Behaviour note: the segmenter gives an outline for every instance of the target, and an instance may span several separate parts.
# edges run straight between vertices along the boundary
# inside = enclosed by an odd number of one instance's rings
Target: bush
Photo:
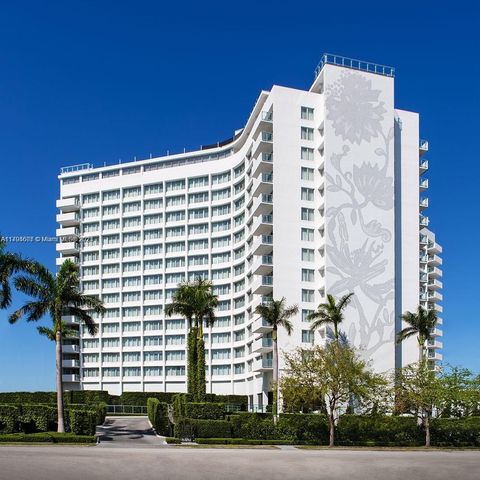
[[[121,396],[116,400],[119,405],[146,406],[149,398],[155,398],[164,403],[171,403],[174,396],[179,394],[168,392],[123,392]]]
[[[231,424],[232,432],[232,437],[236,438],[251,439],[272,439],[276,438],[276,430],[273,421],[273,417],[271,414],[255,413],[241,413],[239,414],[231,415],[227,418]]]
[[[175,419],[185,417],[185,403],[193,401],[193,395],[185,393],[180,393],[175,395],[174,395],[172,399],[173,403],[173,415]]]
[[[56,392],[2,392],[0,395],[0,404],[56,404]],[[110,403],[110,396],[107,391],[68,391],[64,392],[64,400],[65,404],[77,404]]]
[[[95,435],[97,423],[98,414],[96,410],[74,409],[66,410],[65,418],[69,417],[68,418],[68,430],[72,433],[76,435]]]
[[[19,407],[14,405],[0,405],[0,434],[9,434],[15,432],[17,426],[19,414]]]
[[[170,437],[166,437],[165,441],[166,441],[167,444],[181,444],[182,440],[180,438]]]
[[[168,404],[160,401],[156,398],[149,398],[147,402],[147,414],[150,421],[153,427],[159,435],[167,436],[171,434],[170,422],[168,416]]]
[[[44,443],[75,443],[88,444],[96,442],[96,436],[74,435],[69,433],[45,432],[37,433],[27,434],[23,433],[5,434],[0,435],[0,443],[14,443],[21,442]]]
[[[229,421],[223,420],[194,420],[192,419],[194,438],[207,438],[218,437],[227,438],[231,437],[231,425]]]
[[[108,391],[96,391],[82,390],[80,391],[70,391],[64,392],[64,397],[65,403],[72,404],[98,404],[102,403],[106,404],[110,404],[110,396]]]
[[[281,414],[275,427],[276,431],[276,438],[290,441],[291,443],[312,444],[328,444],[329,438],[329,427],[328,420],[324,415],[314,414]]]
[[[244,395],[216,395],[213,401],[225,404],[231,406],[238,406],[240,411],[248,411],[248,396]]]
[[[416,423],[416,419],[411,417],[376,415],[369,416],[353,415],[342,415],[339,421],[336,434],[336,443],[339,445],[385,445],[408,446],[422,445],[424,441],[423,433]]]
[[[18,427],[23,433],[46,432],[50,430],[55,430],[57,425],[57,411],[56,407],[48,405],[21,405],[19,408],[18,423],[19,423]]]
[[[183,405],[183,416],[190,418],[197,419],[203,419],[214,420],[223,419],[225,415],[225,405],[222,403],[212,403],[188,402]]]
[[[431,441],[432,445],[437,446],[476,447],[480,447],[480,417],[466,417],[464,418],[437,418],[432,420],[430,429],[431,435]]]
[[[238,445],[288,445],[291,443],[287,440],[276,439],[268,440],[249,439],[235,438],[200,438],[195,441],[199,444],[215,444]]]

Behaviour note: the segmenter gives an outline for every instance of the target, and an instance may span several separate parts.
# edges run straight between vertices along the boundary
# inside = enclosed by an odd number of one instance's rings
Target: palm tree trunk
[[[62,329],[58,328],[56,334],[56,379],[57,401],[57,432],[64,433],[65,431],[64,413],[63,390],[62,365],[62,335],[61,330]]]
[[[273,415],[274,423],[276,423],[278,419],[279,390],[278,381],[278,351],[277,334],[277,330],[274,326],[272,333],[272,342],[273,346],[272,359],[272,366],[273,394],[273,400],[272,411]]]
[[[206,389],[205,361],[205,346],[203,336],[203,327],[201,323],[198,329],[197,340],[197,366],[196,379],[197,383],[196,390],[196,394],[197,398],[194,400],[197,402],[201,402],[205,401]]]
[[[197,360],[197,333],[196,328],[192,326],[188,332],[187,341],[187,356],[188,360],[187,365],[187,392],[194,396],[196,395],[197,381],[197,366],[196,368]]]

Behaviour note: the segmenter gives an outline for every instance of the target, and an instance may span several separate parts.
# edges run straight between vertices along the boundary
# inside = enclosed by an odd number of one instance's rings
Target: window
[[[161,283],[162,281],[162,275],[145,275],[144,278],[144,285],[146,286],[153,285],[157,285]]]
[[[167,274],[165,274],[165,283],[170,284],[172,283],[177,284],[185,281],[185,273],[181,272]]]
[[[120,265],[118,264],[107,264],[102,266],[102,270],[103,274],[114,274],[119,273],[120,269]]]
[[[178,252],[186,250],[185,249],[185,242],[173,242],[171,243],[166,243],[166,253]]]
[[[99,209],[98,207],[96,208],[83,209],[83,218],[85,219],[97,217],[99,214]]]
[[[154,215],[145,215],[144,218],[144,225],[153,225],[161,223],[162,218],[162,214],[158,214]],[[126,220],[124,220],[124,227],[128,226],[125,224]],[[140,217],[138,217],[138,221],[140,222]],[[134,219],[130,219],[128,220],[132,220]]]
[[[103,353],[102,356],[102,362],[105,363],[112,363],[119,362],[120,360],[120,354],[118,353]]]
[[[216,270],[212,270],[212,280],[216,280],[228,278],[230,277],[230,268],[226,268],[224,269]]]
[[[162,261],[160,260],[145,260],[144,263],[144,270],[151,270],[160,269],[162,264]]]
[[[225,172],[220,174],[214,175],[212,175],[212,185],[216,185],[219,184],[224,183],[230,180],[230,172]]]
[[[113,294],[104,294],[102,297],[104,303],[107,304],[118,303],[120,300],[120,295],[117,293]]]
[[[229,198],[230,196],[230,188],[225,188],[227,189],[220,190],[216,190],[212,192],[212,201],[220,200]]]
[[[313,141],[314,139],[314,129],[309,127],[301,127],[301,138],[302,140],[306,140]]]
[[[209,200],[209,196],[208,192],[201,192],[199,193],[195,193],[191,194],[190,193],[188,198],[189,204],[197,203],[206,202]]]
[[[301,159],[309,161],[314,160],[314,149],[312,148],[305,147],[301,147]]]
[[[104,216],[114,215],[118,215],[120,211],[119,205],[113,205],[109,206],[104,206],[102,211]]]
[[[83,276],[89,276],[98,275],[99,273],[99,267],[97,266],[92,266],[90,267],[83,267],[82,270]]]
[[[185,367],[183,366],[167,366],[166,369],[166,376],[184,376],[185,374]]]
[[[212,375],[230,375],[231,368],[230,365],[213,365],[212,368]]]
[[[119,243],[120,239],[120,235],[119,234],[116,234],[112,235],[104,235],[102,238],[102,244],[105,245],[111,245]]]
[[[221,343],[226,343],[230,342],[231,335],[229,334],[231,333],[213,333],[212,336],[212,344]]]
[[[148,230],[144,231],[144,240],[152,240],[161,238],[162,234],[162,230],[160,229],[154,229],[152,230]]]
[[[161,376],[162,374],[162,367],[144,367],[144,375],[147,376],[151,377],[152,376]]]
[[[223,236],[225,237],[213,238],[212,241],[212,248],[219,248],[226,247],[230,245],[230,236]]]
[[[136,377],[141,376],[141,368],[139,367],[124,367],[123,370],[123,376],[126,377]]]
[[[137,347],[141,346],[141,337],[125,337],[122,339],[122,343],[123,347]]]
[[[146,185],[144,188],[144,194],[146,195],[150,195],[157,194],[161,193],[163,189],[163,185],[160,183],[156,184]]]
[[[301,119],[306,120],[314,120],[314,109],[309,107],[302,106],[301,109]]]
[[[166,200],[166,206],[168,207],[184,205],[185,203],[185,196],[183,195],[179,195],[177,196],[167,197]]]
[[[197,188],[201,187],[208,186],[209,182],[208,176],[203,176],[201,177],[190,178],[189,181],[189,188]]]
[[[308,201],[314,201],[314,190],[315,189],[302,187],[301,190],[301,200]]]
[[[85,252],[87,253],[83,253],[83,261],[86,262],[94,261],[98,261],[99,257],[99,256],[98,252]]]
[[[119,249],[110,249],[108,250],[104,250],[102,253],[102,259],[106,260],[119,258],[120,254],[120,253]]]
[[[120,338],[106,338],[102,339],[102,347],[105,348],[118,348],[120,344],[119,339]]]
[[[123,258],[125,258],[139,256],[141,255],[141,247],[129,247],[127,248],[123,248]]]
[[[137,212],[141,210],[141,202],[128,202],[130,203],[125,203],[123,206],[123,212],[126,213]]]
[[[238,347],[234,349],[234,358],[243,358],[245,355],[245,347]]]
[[[144,299],[145,301],[160,300],[162,297],[162,291],[160,290],[146,290],[144,293]]]
[[[97,339],[83,339],[82,342],[82,347],[85,348],[98,348],[99,344],[99,340]]]
[[[123,278],[123,287],[132,287],[141,286],[141,277],[137,276],[138,277],[129,277]]]
[[[161,314],[162,308],[160,305],[155,305],[153,306],[145,306],[144,309],[144,315],[147,316],[157,316]]]
[[[225,215],[230,213],[230,204],[226,204],[224,205],[219,206],[215,207],[212,207],[212,217],[216,216]]]
[[[184,345],[185,343],[185,336],[183,335],[166,335],[165,340],[166,338],[166,345]]]
[[[166,190],[167,192],[181,190],[185,188],[185,180],[177,180],[173,181],[170,181],[166,182]]]
[[[183,350],[178,350],[176,351],[167,351],[166,354],[166,360],[169,361],[181,361],[185,360],[185,351]]]
[[[95,290],[99,288],[99,282],[97,281],[86,281],[82,282],[83,291]]]
[[[162,321],[145,321],[144,324],[144,331],[154,331],[161,330],[162,328]]]
[[[136,272],[141,270],[141,262],[127,262],[123,263],[123,272],[126,273],[132,272]]]
[[[183,257],[173,257],[175,258],[170,258],[166,259],[166,268],[177,268],[185,266],[185,258]]]
[[[222,300],[224,301],[219,301],[217,308],[218,311],[225,311],[230,310],[231,305],[231,301],[229,300]]]
[[[104,316],[104,318],[116,318],[120,317],[120,312],[118,308],[111,309],[110,307],[110,309],[106,309]]]
[[[119,323],[107,323],[102,325],[102,332],[105,333],[115,333],[119,332]]]
[[[149,210],[158,209],[162,207],[162,200],[160,199],[156,199],[154,200],[145,200],[144,205],[144,210]]]
[[[141,315],[141,312],[140,307],[126,307],[121,310],[123,311],[122,313],[123,317],[137,317]]]
[[[140,301],[140,292],[126,292],[124,293],[123,294],[123,301],[126,302],[136,302]]]
[[[229,230],[230,228],[230,220],[225,220],[227,221],[216,222],[212,223],[211,227],[211,231],[214,233]]]
[[[230,253],[228,252],[229,253],[224,253],[216,254],[212,255],[212,264],[217,264],[227,262],[231,261],[230,260]]]
[[[139,187],[135,187],[125,188],[123,191],[123,198],[129,198],[136,197],[141,195],[141,187],[137,186]]]
[[[193,209],[189,210],[188,217],[190,219],[200,219],[207,218],[209,217],[208,208],[196,208],[198,209]]]
[[[123,224],[124,228],[126,228],[139,227],[141,224],[141,217],[130,217],[132,218],[127,218],[123,219]],[[120,226],[116,227],[119,228],[119,227]]]
[[[145,336],[144,339],[144,346],[158,346],[162,345],[162,337],[160,336]]]
[[[310,303],[314,302],[314,290],[304,289],[302,289],[302,302],[305,302]]]
[[[141,360],[141,356],[140,352],[125,352],[127,353],[123,353],[123,362],[138,362]]]
[[[218,317],[215,319],[214,326],[215,327],[229,327],[231,322],[231,321],[230,317]]]
[[[111,201],[120,199],[120,191],[118,190],[111,190],[113,191],[109,191],[103,192],[103,201]],[[118,208],[118,204],[116,207]]]
[[[185,211],[183,210],[180,211],[170,212],[166,214],[166,222],[176,222],[185,220]]]
[[[189,225],[188,230],[188,234],[191,235],[206,234],[208,231],[208,224],[204,223],[206,224]]]
[[[224,284],[226,285],[221,285],[213,286],[213,293],[216,295],[226,295],[230,293],[230,284]]]
[[[196,255],[192,256],[188,256],[188,265],[191,266],[205,265],[208,264],[208,255]]]
[[[148,245],[144,246],[144,254],[145,256],[152,255],[158,255],[162,250],[162,245],[160,244],[156,244],[158,245]]]
[[[302,269],[301,277],[303,282],[314,282],[314,270],[312,269]]]
[[[99,359],[99,354],[97,353],[92,353],[88,354],[84,354],[82,355],[83,363],[97,363]]]
[[[235,374],[241,374],[245,373],[245,364],[243,363],[239,364],[235,364],[234,366],[234,370]]]
[[[301,240],[304,241],[314,241],[314,230],[312,229],[306,228],[302,228],[301,231]]]
[[[312,321],[308,319],[308,316],[313,313],[314,313],[314,310],[306,309],[302,309],[301,314],[302,318],[302,322],[310,322]]]
[[[83,231],[84,233],[88,233],[95,232],[99,230],[99,224],[98,222],[95,222],[91,223],[87,223],[83,224]],[[105,224],[107,222],[104,222],[104,226]]]
[[[151,352],[144,352],[144,361],[161,361],[163,358],[163,352],[159,351],[153,351]]]
[[[310,330],[302,330],[302,343],[306,343],[313,344],[314,342],[314,332],[313,332]]]
[[[99,201],[99,194],[97,193],[93,193],[91,194],[87,194],[83,195],[83,204],[86,204],[95,203]]]
[[[314,219],[314,209],[308,208],[302,208],[301,211],[301,220],[306,221],[313,221]]]
[[[192,240],[188,242],[188,247],[189,251],[198,250],[208,249],[208,240],[204,239],[200,240]]]
[[[107,367],[109,368],[104,368],[102,369],[102,373],[104,377],[119,377],[120,375],[120,368],[116,367]]]
[[[124,243],[139,242],[141,239],[141,234],[138,230],[137,232],[133,232],[125,233],[123,235],[123,239]]]
[[[301,169],[301,179],[304,180],[309,181],[313,181],[314,179],[314,170],[313,168],[303,167]]]
[[[313,262],[314,260],[314,249],[312,249],[302,248],[301,253],[301,260],[305,262]]]
[[[209,276],[208,271],[193,271],[188,273],[188,281],[191,282],[198,280],[198,279],[207,280],[209,279]]]

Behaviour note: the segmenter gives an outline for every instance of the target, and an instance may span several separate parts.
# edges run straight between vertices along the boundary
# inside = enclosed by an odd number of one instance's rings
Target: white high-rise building
[[[429,144],[419,138],[419,114],[394,108],[394,68],[328,55],[323,56],[309,91],[276,86],[261,92],[246,124],[232,139],[203,147],[197,151],[98,168],[88,164],[64,168],[60,174],[59,227],[58,266],[68,257],[80,264],[83,291],[102,298],[107,309],[95,338],[80,327],[78,337],[64,341],[64,379],[68,389],[104,389],[117,394],[123,391],[186,391],[186,325],[182,318],[165,318],[164,311],[179,282],[201,277],[212,280],[220,300],[215,327],[205,332],[207,356],[207,391],[250,395],[251,404],[266,405],[271,382],[272,352],[270,330],[254,312],[256,306],[272,296],[300,306],[291,337],[279,330],[279,349],[284,350],[325,341],[326,331],[311,333],[306,316],[325,300],[327,291],[337,297],[354,291],[343,328],[350,342],[359,347],[378,372],[418,360],[418,348],[415,338],[396,346],[395,335],[402,327],[400,314],[421,305],[441,311],[440,248],[423,213],[429,199],[423,195],[429,184],[422,176],[429,167],[423,156]],[[430,344],[428,354],[433,363],[441,359],[439,340]],[[79,325],[73,317],[69,319],[72,326]]]

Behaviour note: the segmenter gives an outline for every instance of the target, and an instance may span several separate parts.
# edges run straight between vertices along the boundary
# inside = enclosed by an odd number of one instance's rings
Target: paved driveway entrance
[[[165,444],[162,438],[157,437],[151,427],[147,417],[143,416],[107,416],[104,425],[97,427],[97,434],[100,438],[100,446],[125,447],[157,447]]]

